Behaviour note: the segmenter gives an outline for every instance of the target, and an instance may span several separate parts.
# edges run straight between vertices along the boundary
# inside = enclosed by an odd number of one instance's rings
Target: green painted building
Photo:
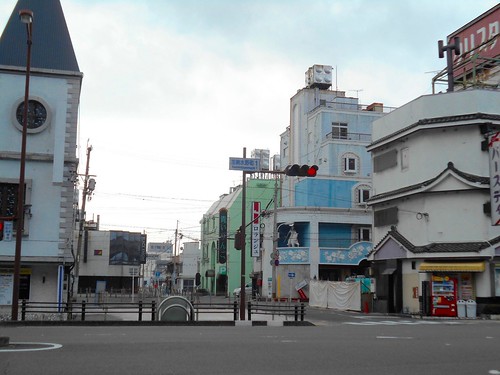
[[[201,287],[208,290],[212,294],[231,296],[234,289],[240,287],[241,279],[241,251],[235,249],[235,234],[242,224],[242,185],[230,189],[230,193],[221,196],[204,215],[201,224],[201,252],[200,259]],[[275,181],[272,176],[268,178],[265,174],[266,178],[259,178],[251,176],[247,179],[246,192],[246,215],[245,224],[250,224],[252,217],[251,202],[260,202],[262,211],[267,207],[272,209],[275,185]],[[227,254],[225,263],[219,263],[220,209],[227,209]],[[251,275],[253,275],[253,266],[255,258],[251,257],[250,245],[251,229],[248,225],[246,229],[245,264],[246,282],[251,282]]]

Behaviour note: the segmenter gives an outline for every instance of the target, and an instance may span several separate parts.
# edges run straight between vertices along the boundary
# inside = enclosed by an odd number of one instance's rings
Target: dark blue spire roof
[[[27,38],[26,27],[19,19],[18,12],[22,9],[29,9],[33,11],[33,39],[31,65],[33,69],[39,68],[43,69],[80,72],[61,5],[59,0],[18,0],[16,5],[0,38],[0,65],[26,67],[26,46]]]

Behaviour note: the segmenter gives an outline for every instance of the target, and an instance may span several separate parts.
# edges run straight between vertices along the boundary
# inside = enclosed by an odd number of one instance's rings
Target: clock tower
[[[78,205],[77,180],[77,120],[83,74],[79,69],[60,0],[31,1],[27,0],[12,0],[14,9],[0,38],[0,220],[3,224],[3,231],[0,235],[0,280],[6,291],[0,294],[0,314],[6,313],[1,308],[9,308],[12,303],[12,297],[7,290],[12,287],[14,256],[19,179],[26,70],[27,39],[26,27],[19,19],[19,11],[26,8],[33,12],[30,80],[28,110],[25,173],[24,219],[22,243],[19,299],[48,302],[64,302],[68,286],[69,274],[74,262],[74,250],[75,209]]]

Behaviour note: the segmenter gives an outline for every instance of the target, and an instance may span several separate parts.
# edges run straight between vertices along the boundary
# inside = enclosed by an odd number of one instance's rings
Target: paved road
[[[500,374],[500,322],[480,320],[425,320],[311,309],[308,316],[319,325],[306,327],[262,326],[211,327],[189,326],[140,327],[0,327],[0,335],[9,337],[14,349],[26,348],[31,351],[14,351],[0,350],[0,374],[76,374],[159,374],[163,375],[198,374],[276,374],[280,375],[311,374],[359,374],[382,375],[390,374],[421,375],[464,374],[485,375]],[[42,343],[56,344],[56,348],[42,347]]]

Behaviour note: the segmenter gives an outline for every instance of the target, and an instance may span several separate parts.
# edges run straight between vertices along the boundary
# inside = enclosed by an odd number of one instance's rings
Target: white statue
[[[298,234],[295,230],[293,226],[292,225],[288,234],[288,241],[287,243],[288,247],[299,247],[300,245],[298,239]]]

